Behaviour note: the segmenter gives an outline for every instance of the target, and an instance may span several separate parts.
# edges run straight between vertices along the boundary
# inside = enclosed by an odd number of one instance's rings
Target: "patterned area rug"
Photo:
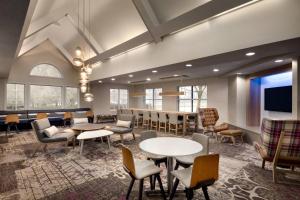
[[[47,153],[40,151],[33,158],[31,155],[38,144],[32,132],[23,132],[20,134],[15,134],[6,139],[0,136],[0,199],[104,199],[115,200],[124,199],[130,180],[129,176],[125,173],[122,167],[122,162],[119,137],[114,135],[112,138],[112,146],[109,151],[107,144],[99,141],[87,141],[85,144],[83,155],[79,156],[79,148],[65,147],[62,145],[54,145],[49,147]],[[280,183],[275,185],[272,181],[272,172],[268,163],[265,170],[261,169],[261,160],[258,156],[253,147],[247,144],[239,145],[235,146],[227,143],[218,143],[211,139],[210,144],[210,152],[218,153],[221,155],[220,164],[220,179],[212,186],[208,190],[211,199],[251,199],[255,200],[264,199],[273,199],[277,200],[290,199],[300,199],[300,183],[286,178],[284,174],[280,174]],[[145,159],[145,157],[138,147],[140,130],[137,130],[137,137],[136,141],[132,140],[131,134],[125,137],[125,144],[133,151],[136,158]],[[137,199],[138,193],[138,185],[136,182],[131,195],[131,199]],[[196,192],[194,199],[204,199],[201,189]],[[166,173],[165,166],[161,166],[164,170],[162,175],[163,183],[166,187]],[[161,196],[148,196],[144,194],[143,199],[161,199]],[[145,180],[145,189],[150,190],[149,180]],[[185,199],[185,195],[180,195],[175,199]]]

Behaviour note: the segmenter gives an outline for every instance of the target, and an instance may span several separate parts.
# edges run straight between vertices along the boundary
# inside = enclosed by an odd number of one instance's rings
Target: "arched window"
[[[34,67],[33,67],[30,73],[31,76],[38,76],[45,77],[58,78],[62,78],[62,75],[58,69],[52,65],[48,64],[40,64]]]

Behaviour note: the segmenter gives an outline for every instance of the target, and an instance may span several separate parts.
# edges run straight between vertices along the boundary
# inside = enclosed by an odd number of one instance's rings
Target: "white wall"
[[[0,79],[0,110],[4,110],[5,99],[6,85],[7,80],[5,79]]]
[[[142,92],[148,88],[162,88],[163,91],[177,91],[178,86],[193,85],[207,85],[208,97],[208,107],[213,107],[217,108],[220,116],[219,122],[228,122],[228,78],[211,78],[209,79],[195,79],[179,81],[174,81],[157,83],[140,85],[134,86],[133,89],[134,92]],[[177,97],[163,97],[162,110],[175,111],[179,108],[178,107]],[[145,108],[145,102],[143,97],[132,97],[130,98],[134,105],[134,107],[141,108]]]
[[[285,73],[277,74],[264,77],[261,78],[261,121],[263,118],[282,119],[292,119],[293,117],[292,113],[268,111],[264,109],[264,92],[265,88],[271,88],[276,87],[287,86],[292,85],[292,72],[287,72]],[[274,99],[275,101],[277,100],[275,99]]]

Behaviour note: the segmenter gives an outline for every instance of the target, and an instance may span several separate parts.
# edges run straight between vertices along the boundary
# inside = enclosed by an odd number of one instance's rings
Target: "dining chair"
[[[158,113],[159,112],[153,111],[151,113],[151,129],[155,128],[153,129],[158,130]]]
[[[141,114],[140,111],[134,110],[133,111],[133,115],[135,115],[135,124],[137,128],[138,128],[141,123],[142,125],[143,117],[139,114]]]
[[[211,154],[209,155],[202,155],[195,158],[193,166],[185,169],[172,171],[172,175],[176,178],[169,199],[172,200],[174,196],[179,183],[179,181],[184,185],[187,199],[189,200],[193,199],[194,190],[201,188],[204,194],[206,200],[209,200],[209,196],[207,191],[207,187],[212,185],[218,180],[219,172],[219,154]]]
[[[20,120],[18,114],[10,114],[6,116],[5,119],[5,123],[7,126],[6,135],[6,137],[8,133],[10,133],[12,127],[15,127],[16,132],[19,133],[19,131],[17,125],[19,124]]]
[[[147,126],[146,127],[148,130],[150,127],[151,118],[150,117],[150,112],[148,111],[144,111],[143,114],[143,127]]]
[[[181,156],[175,157],[176,161],[175,170],[176,170],[181,166],[185,168],[187,168],[191,166],[194,162],[194,159],[200,155],[208,155],[209,153],[209,136],[203,134],[197,133],[193,133],[192,137],[192,141],[193,140],[201,144],[203,148],[201,152],[197,154],[185,156]]]
[[[46,113],[37,113],[36,118],[37,120],[41,119],[48,118],[48,114]]]
[[[73,119],[73,114],[70,112],[65,112],[64,115],[64,126],[68,125],[67,124],[68,122],[70,126],[71,125],[72,117]]]
[[[159,112],[159,131],[162,129],[164,129],[165,133],[167,132],[167,125],[168,121],[167,117],[167,113],[163,112]]]
[[[146,152],[147,160],[152,160],[156,166],[160,167],[160,164],[163,163],[164,163],[167,168],[167,157],[165,156],[161,156],[153,154],[147,153]],[[153,130],[145,130],[147,131],[142,131],[140,134],[140,140],[143,141],[147,139],[154,138],[158,137],[157,136],[157,132]],[[156,178],[152,179],[150,176],[150,183],[152,191],[154,188],[155,190],[155,186]]]
[[[178,119],[178,114],[172,113],[170,113],[169,116],[169,132],[174,131],[175,131],[176,136],[178,134],[178,130],[182,130],[183,133],[183,121],[179,120]]]
[[[143,190],[144,180],[145,178],[155,176],[158,181],[160,188],[161,194],[163,197],[163,199],[167,199],[166,198],[162,183],[160,176],[161,169],[159,167],[155,166],[153,162],[148,160],[138,160],[133,158],[133,155],[130,149],[129,149],[123,145],[122,146],[123,167],[128,174],[129,174],[131,178],[131,180],[126,196],[126,200],[128,200],[135,181],[135,180],[139,180],[139,194],[138,199],[141,200],[143,195]]]

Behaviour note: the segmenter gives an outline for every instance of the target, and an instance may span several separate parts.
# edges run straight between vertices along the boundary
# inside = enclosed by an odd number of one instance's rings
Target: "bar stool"
[[[167,114],[164,112],[160,112],[159,115],[159,132],[161,129],[165,129],[164,130],[166,134],[167,129],[167,125],[168,121],[167,120]]]
[[[15,127],[16,132],[19,133],[19,131],[17,125],[18,123],[19,125],[19,116],[16,114],[9,114],[11,115],[7,115],[5,118],[5,123],[7,126],[6,137],[9,132],[10,134],[11,128],[11,127]]]
[[[138,129],[140,123],[141,125],[143,122],[143,117],[139,114],[141,114],[140,111],[134,110],[133,111],[133,115],[135,115],[135,124]]]
[[[154,130],[158,130],[158,113],[154,111],[152,111],[151,114],[151,129],[154,128],[156,129]]]
[[[148,130],[150,126],[150,112],[148,111],[144,111],[143,114],[143,125],[142,123],[143,128],[145,125]]]
[[[176,136],[178,134],[178,130],[182,130],[183,133],[183,121],[179,120],[178,119],[178,114],[171,113],[173,114],[169,114],[169,132],[174,131],[175,131]]]

